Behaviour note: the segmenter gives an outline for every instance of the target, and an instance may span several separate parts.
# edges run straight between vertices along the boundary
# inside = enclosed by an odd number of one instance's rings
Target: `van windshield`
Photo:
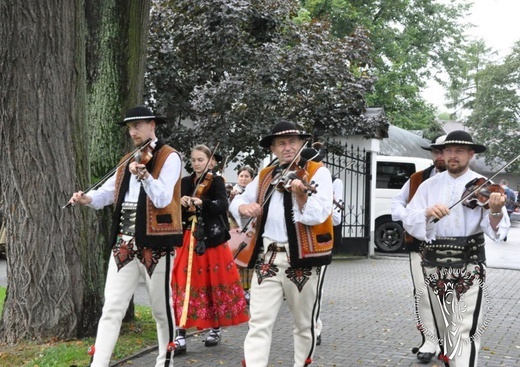
[[[387,162],[377,162],[377,173],[376,188],[387,189],[401,189],[402,187],[413,173],[415,172],[415,164],[411,163]]]

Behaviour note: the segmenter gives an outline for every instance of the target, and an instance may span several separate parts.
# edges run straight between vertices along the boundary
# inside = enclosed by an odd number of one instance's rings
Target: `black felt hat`
[[[269,148],[274,138],[284,136],[298,136],[301,138],[310,138],[311,135],[297,129],[295,125],[291,122],[284,120],[282,120],[275,125],[272,130],[270,135],[265,136],[260,140],[259,145],[264,148]]]
[[[127,111],[123,121],[117,122],[118,125],[125,126],[127,123],[140,120],[154,120],[158,124],[162,124],[166,123],[165,117],[161,116],[154,115],[150,109],[146,107],[142,106],[137,106]]]
[[[441,148],[437,148],[437,146],[439,146],[443,144],[447,135],[440,135],[435,137],[434,137],[431,142],[430,146],[424,147],[425,146],[420,147],[425,150],[431,151],[432,149],[432,147],[436,149],[443,149]]]
[[[213,156],[217,162],[217,163],[221,163],[223,160],[223,156],[220,154],[216,152],[213,155]]]
[[[474,143],[472,138],[469,133],[461,130],[456,130],[449,133],[446,137],[443,143],[438,145],[434,144],[431,145],[431,148],[444,149],[448,145],[464,145],[469,146],[477,153],[481,153],[486,151],[486,147],[480,144]]]
[[[306,148],[302,150],[301,155],[304,158],[308,160],[316,162],[320,162],[325,158],[326,154],[326,152],[321,142],[316,142],[310,147]]]

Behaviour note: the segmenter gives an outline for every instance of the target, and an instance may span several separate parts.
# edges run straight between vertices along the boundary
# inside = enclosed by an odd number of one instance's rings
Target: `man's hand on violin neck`
[[[492,213],[497,213],[502,211],[502,207],[505,205],[506,199],[506,195],[498,192],[495,192],[490,195],[488,204],[489,208]]]
[[[425,213],[427,218],[428,218],[432,217],[438,219],[442,218],[447,215],[449,215],[450,211],[449,208],[444,205],[440,204],[436,204],[436,205],[427,208]]]
[[[143,164],[139,164],[135,162],[131,162],[129,166],[129,169],[130,173],[136,176],[140,179],[144,179],[148,178],[149,173],[148,172],[145,165]]]
[[[292,179],[290,183],[290,191],[294,193],[296,195],[303,196],[307,196],[307,188],[300,179]]]

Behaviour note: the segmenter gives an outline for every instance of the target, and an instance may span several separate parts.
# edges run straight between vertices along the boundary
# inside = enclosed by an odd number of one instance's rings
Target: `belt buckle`
[[[268,251],[277,252],[283,252],[285,251],[285,247],[277,245],[277,242],[273,242],[268,245]]]

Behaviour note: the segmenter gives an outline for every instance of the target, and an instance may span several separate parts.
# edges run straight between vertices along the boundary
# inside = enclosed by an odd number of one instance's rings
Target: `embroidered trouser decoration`
[[[285,272],[288,278],[289,279],[295,284],[299,292],[301,292],[304,286],[307,282],[312,274],[312,268],[294,268],[290,267]]]
[[[484,294],[485,268],[483,264],[468,264],[461,268],[431,267],[424,267],[425,279],[428,285],[431,302],[435,317],[436,328],[438,332],[444,363],[452,367],[476,367],[480,345],[480,335],[486,328],[482,318],[483,314],[482,304]]]
[[[136,253],[134,249],[133,250],[134,244],[134,240],[133,236],[129,241],[123,240],[122,236],[118,236],[115,244],[113,248],[113,254],[117,267],[118,271],[133,260]]]
[[[151,277],[156,266],[160,259],[167,254],[169,250],[166,248],[145,248],[140,249],[136,252],[139,260],[145,267],[148,274]],[[171,250],[171,254],[174,255],[174,250]]]
[[[258,284],[261,284],[264,279],[273,277],[277,274],[279,270],[277,266],[273,264],[277,253],[272,251],[270,254],[269,261],[265,264],[265,255],[267,254],[262,255],[255,265],[255,271],[257,275]]]

